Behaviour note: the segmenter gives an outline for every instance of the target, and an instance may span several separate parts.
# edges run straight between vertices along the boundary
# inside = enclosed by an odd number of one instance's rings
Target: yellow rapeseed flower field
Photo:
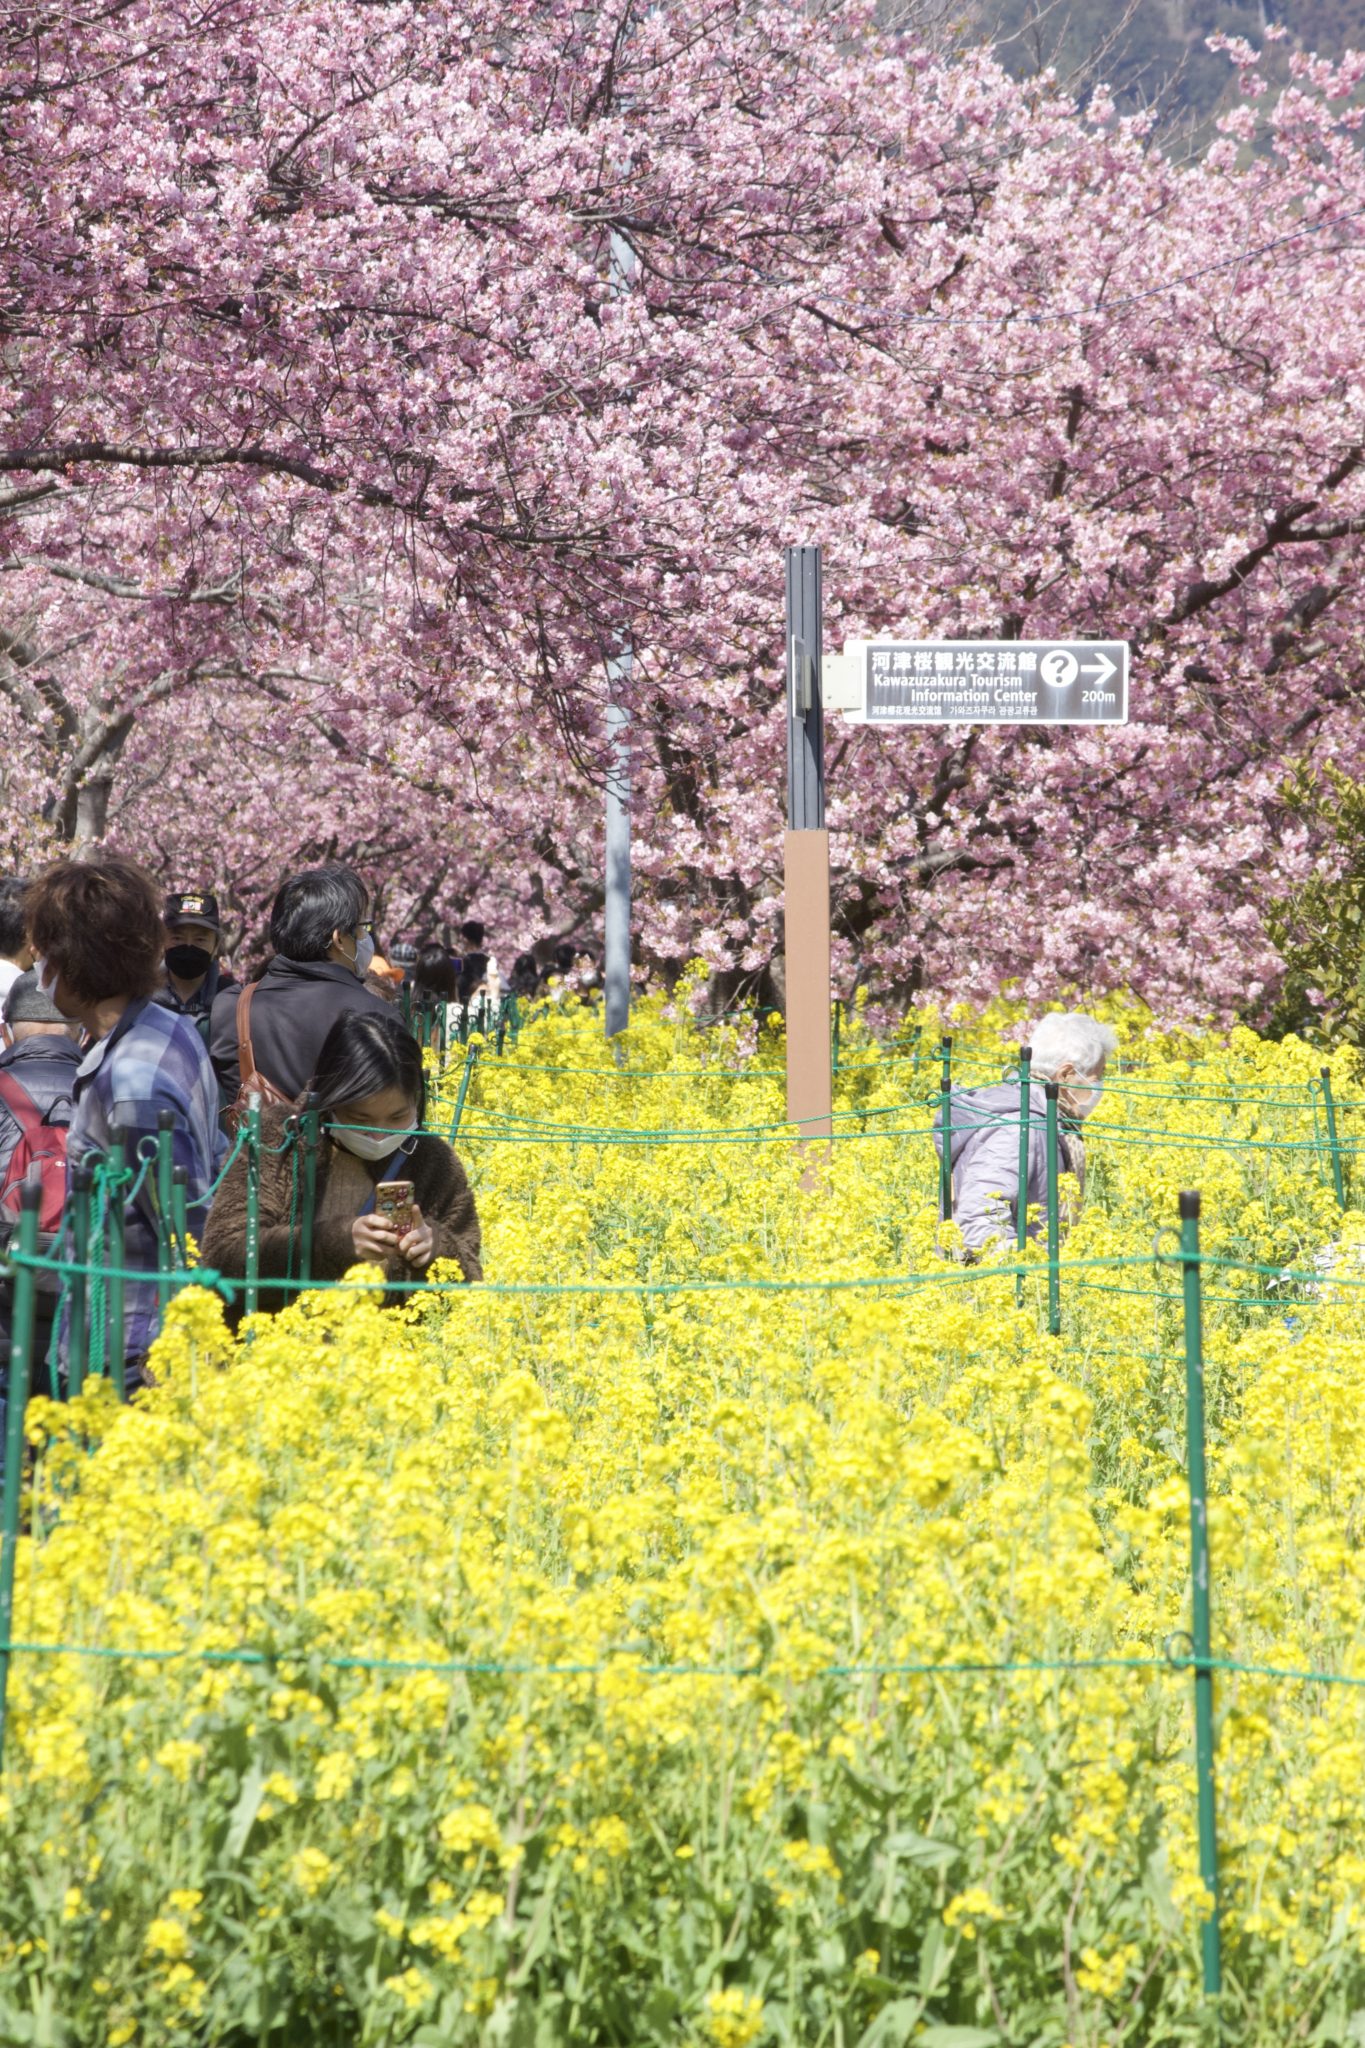
[[[911,1038],[844,1032],[835,1143],[802,1156],[784,1131],[780,1033],[748,1023],[703,1030],[658,1002],[638,1013],[618,1063],[588,1011],[553,1011],[476,1066],[458,1142],[477,1186],[489,1282],[383,1310],[362,1275],[227,1336],[211,1290],[182,1293],[152,1360],[160,1385],[123,1410],[97,1385],[68,1407],[34,1404],[37,1467],[15,1606],[16,1654],[0,1836],[0,2041],[61,2047],[559,2043],[1100,2048],[1211,2039],[1200,1990],[1191,1690],[1180,1273],[1170,1259],[1178,1188],[1204,1192],[1209,1415],[1215,1647],[1226,1661],[1365,1680],[1365,1296],[1351,1285],[1365,1217],[1336,1206],[1308,1046],[1158,1034],[1139,1008],[1114,1005],[1124,1058],[1087,1133],[1087,1202],[1064,1250],[1062,1336],[1047,1336],[1045,1264],[1033,1246],[1025,1279],[947,1258],[927,1130],[937,1065]],[[1365,1688],[1225,1670],[1217,1676],[1225,2039],[1257,2045],[1365,2040]],[[962,1078],[999,1079],[1018,1020],[1004,1007],[958,1024]],[[1360,1092],[1345,1055],[1332,1068],[1343,1105]],[[444,1073],[435,1114],[451,1114],[460,1057]]]

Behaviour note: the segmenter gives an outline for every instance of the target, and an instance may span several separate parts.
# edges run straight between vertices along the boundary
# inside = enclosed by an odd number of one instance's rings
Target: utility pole
[[[788,777],[788,817],[784,843],[787,1114],[805,1137],[828,1137],[831,1131],[832,1085],[829,843],[825,820],[824,737],[823,733],[821,552],[819,546],[799,546],[785,550]]]

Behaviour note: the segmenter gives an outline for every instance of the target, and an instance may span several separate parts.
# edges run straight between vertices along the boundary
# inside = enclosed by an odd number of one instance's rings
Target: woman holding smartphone
[[[358,1262],[378,1263],[392,1281],[416,1281],[438,1260],[455,1260],[466,1282],[482,1279],[479,1221],[464,1167],[446,1141],[420,1130],[425,1110],[425,1079],[420,1048],[396,1017],[351,1010],[338,1017],[321,1048],[311,1089],[321,1121],[310,1276],[316,1280],[339,1279]],[[300,1215],[302,1205],[294,1150],[284,1144],[291,1112],[268,1104],[263,1109],[258,1233],[260,1277],[297,1278],[301,1272]],[[233,1161],[210,1208],[201,1246],[204,1262],[229,1277],[245,1277],[247,1172],[244,1151]]]

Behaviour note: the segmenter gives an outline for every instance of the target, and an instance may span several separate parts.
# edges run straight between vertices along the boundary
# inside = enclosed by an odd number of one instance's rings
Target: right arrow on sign
[[[1093,662],[1084,666],[1082,673],[1095,679],[1097,683],[1104,685],[1117,671],[1117,665],[1101,651]]]

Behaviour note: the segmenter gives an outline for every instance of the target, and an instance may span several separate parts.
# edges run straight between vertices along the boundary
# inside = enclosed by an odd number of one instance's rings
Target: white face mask
[[[1093,1112],[1098,1105],[1102,1094],[1102,1078],[1092,1081],[1063,1085],[1059,1092],[1059,1105],[1065,1115],[1077,1120],[1083,1119]]]
[[[354,942],[354,953],[342,963],[349,966],[358,978],[363,980],[368,973],[376,952],[376,943],[372,933],[366,933]]]
[[[409,1128],[390,1132],[375,1132],[344,1123],[330,1123],[325,1128],[335,1143],[360,1158],[369,1161],[380,1161],[390,1158],[397,1151],[411,1152],[418,1134]]]

